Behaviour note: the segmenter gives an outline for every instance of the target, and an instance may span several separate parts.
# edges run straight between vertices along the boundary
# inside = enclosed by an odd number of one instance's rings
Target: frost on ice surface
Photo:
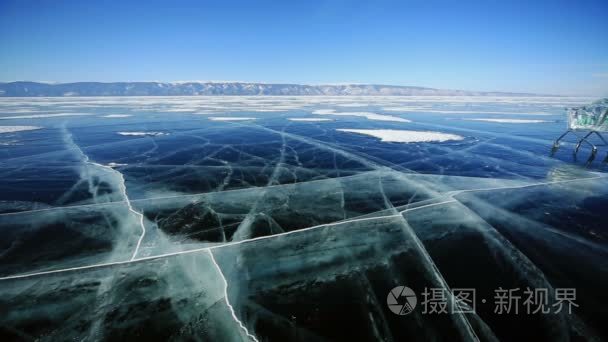
[[[376,341],[431,340],[462,341],[533,340],[606,340],[608,329],[603,321],[608,280],[602,267],[608,254],[605,209],[608,205],[608,165],[596,162],[587,167],[573,160],[570,153],[548,156],[551,140],[563,132],[566,116],[562,109],[590,101],[576,98],[434,97],[194,97],[0,99],[0,116],[14,116],[21,112],[52,113],[88,111],[94,116],[44,120],[44,129],[0,135],[0,144],[19,143],[0,151],[0,340],[81,340],[326,341],[341,340]],[[524,315],[522,291],[518,316],[494,314],[495,289],[576,288],[578,296],[573,313]],[[543,125],[467,121],[492,115],[435,115],[407,112],[413,122],[375,120],[374,110],[385,107],[420,107],[449,111],[549,113]],[[476,313],[422,314],[424,288],[443,290],[450,310],[455,288],[476,288],[478,301]],[[387,294],[397,286],[409,286],[418,296],[418,307],[406,317],[393,314],[386,305]],[[351,107],[368,106],[370,112],[343,113],[325,108]],[[212,122],[192,113],[206,113],[240,122]],[[106,120],[108,113],[131,113],[129,120]],[[497,118],[508,120],[535,118],[503,114]],[[550,307],[557,301],[550,289],[547,300]],[[29,124],[16,118],[10,127]]]
[[[385,142],[399,142],[403,143],[424,142],[440,142],[454,140],[463,140],[464,137],[458,135],[436,132],[402,130],[380,129],[337,129],[337,131],[367,135],[379,138]]]
[[[9,133],[13,132],[26,131],[42,129],[42,127],[34,126],[0,126],[0,134],[3,133]]]

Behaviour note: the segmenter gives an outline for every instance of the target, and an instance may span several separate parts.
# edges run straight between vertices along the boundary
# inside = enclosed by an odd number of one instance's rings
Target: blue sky
[[[608,1],[573,0],[569,1],[493,1],[380,0],[376,1],[279,1],[204,1],[124,1],[0,0],[0,81],[31,80],[66,82],[77,81],[132,81],[225,80],[302,83],[373,83],[411,85],[474,90],[524,91],[563,94],[608,95]]]

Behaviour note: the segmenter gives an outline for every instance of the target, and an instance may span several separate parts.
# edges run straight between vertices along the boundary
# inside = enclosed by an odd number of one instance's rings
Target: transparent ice
[[[600,340],[607,337],[608,228],[608,165],[597,162],[587,166],[565,150],[550,158],[551,140],[566,128],[565,108],[591,102],[587,98],[427,97],[225,97],[0,98],[0,340],[125,340],[129,339],[222,341],[417,340]],[[393,287],[406,285],[419,294],[426,288],[476,288],[478,298],[489,299],[472,314],[423,315],[418,309],[407,316],[396,316],[386,307],[386,296]],[[491,303],[494,289],[501,288],[577,288],[579,307],[571,314],[496,316]],[[437,141],[389,142],[351,130],[416,131],[462,137]],[[4,128],[17,126],[42,127],[33,131]]]

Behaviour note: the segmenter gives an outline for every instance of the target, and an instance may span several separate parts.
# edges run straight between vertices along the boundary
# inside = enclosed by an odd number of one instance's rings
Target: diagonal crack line
[[[268,187],[272,186],[277,180],[281,172],[281,168],[285,162],[285,158],[287,142],[284,135],[281,135],[282,143],[280,150],[280,155],[279,159],[276,163],[272,173],[266,185],[260,192],[255,203],[254,204],[251,209],[241,223],[237,228],[232,238],[232,239],[244,237],[246,238],[250,236],[249,235],[250,228],[255,219],[255,217],[258,213],[261,203],[264,199],[268,191]]]
[[[496,187],[488,188],[483,188],[460,190],[456,190],[445,193],[446,196],[453,198],[459,195],[464,193],[475,192],[492,191],[503,190],[511,190],[522,189],[541,186],[549,185],[562,184],[567,184],[567,183],[584,181],[600,179],[604,179],[608,178],[607,176],[600,174],[593,177],[579,178],[564,180],[551,181],[528,184],[513,186]]]
[[[141,229],[141,233],[139,237],[135,248],[131,257],[131,261],[135,259],[146,232],[143,214],[134,209],[128,196],[126,186],[126,182],[123,174],[120,172],[110,167],[91,161],[88,155],[86,155],[82,149],[74,142],[72,135],[65,127],[63,127],[64,139],[67,145],[72,147],[74,151],[78,154],[84,164],[90,165],[94,167],[99,168],[115,176],[119,179],[118,186],[121,195],[129,211],[138,217],[138,222]]]
[[[427,263],[433,271],[432,274],[441,285],[447,290],[449,295],[454,296],[451,288],[440,271],[438,267],[432,258],[414,230],[409,224],[406,217],[403,214],[410,211],[433,206],[456,202],[458,201],[451,199],[442,202],[426,205],[402,211],[400,216],[405,230],[410,234],[422,257]],[[455,316],[465,328],[466,337],[470,338],[476,341],[480,341],[480,340],[469,320],[464,314],[460,313]]]
[[[272,235],[259,237],[251,239],[227,243],[215,246],[206,247],[184,251],[163,254],[139,258],[127,261],[112,262],[95,264],[62,269],[15,275],[0,277],[0,281],[5,280],[17,279],[68,272],[73,271],[95,269],[95,268],[117,266],[132,263],[158,259],[178,255],[192,253],[237,245],[265,239],[275,238],[285,235],[300,233],[306,231],[323,227],[341,224],[351,222],[381,219],[392,217],[396,217],[399,215],[387,215],[375,217],[367,217],[324,224],[293,231]],[[460,192],[487,191],[509,189],[514,189],[551,184],[555,184],[578,181],[583,181],[608,177],[600,175],[592,178],[582,178],[569,180],[549,182],[544,182],[521,186],[515,186],[479,189],[463,190],[453,192],[452,196],[457,196]],[[407,209],[400,211],[400,215],[404,213],[432,206],[455,202],[458,200],[452,199],[436,203],[429,204]]]
[[[241,321],[237,317],[234,309],[230,303],[228,296],[228,282],[223,273],[220,267],[216,261],[213,254],[211,250],[207,250],[210,256],[212,262],[216,268],[221,278],[224,283],[224,295],[225,301],[230,311],[232,316],[235,321],[245,333],[248,337],[252,339],[253,341],[258,342],[258,339],[252,334],[248,330]]]
[[[212,246],[205,247],[183,251],[169,253],[137,258],[132,260],[103,263],[53,270],[24,274],[0,277],[0,281],[4,280],[19,279],[37,276],[57,274],[67,272],[83,270],[87,270],[105,267],[109,267],[160,259],[179,255],[195,253],[203,251],[218,249],[254,242],[262,240],[278,238],[286,235],[297,234],[325,227],[340,225],[353,222],[378,220],[383,219],[401,217],[403,213],[417,210],[429,207],[455,202],[455,200],[447,200],[441,202],[433,203],[412,208],[405,209],[396,214],[373,217],[368,217],[358,218],[323,224],[277,234],[264,236]]]

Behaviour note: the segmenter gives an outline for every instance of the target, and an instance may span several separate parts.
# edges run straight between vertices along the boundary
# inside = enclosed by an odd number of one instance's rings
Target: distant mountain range
[[[246,95],[253,96],[257,95],[276,96],[284,95],[297,96],[346,96],[350,95],[369,96],[542,96],[537,94],[502,92],[488,92],[440,89],[421,87],[365,84],[321,85],[286,84],[276,84],[237,82],[116,82],[106,83],[98,82],[48,83],[20,81],[18,82],[0,83],[0,97],[46,97],[89,96],[184,96],[207,95]]]

